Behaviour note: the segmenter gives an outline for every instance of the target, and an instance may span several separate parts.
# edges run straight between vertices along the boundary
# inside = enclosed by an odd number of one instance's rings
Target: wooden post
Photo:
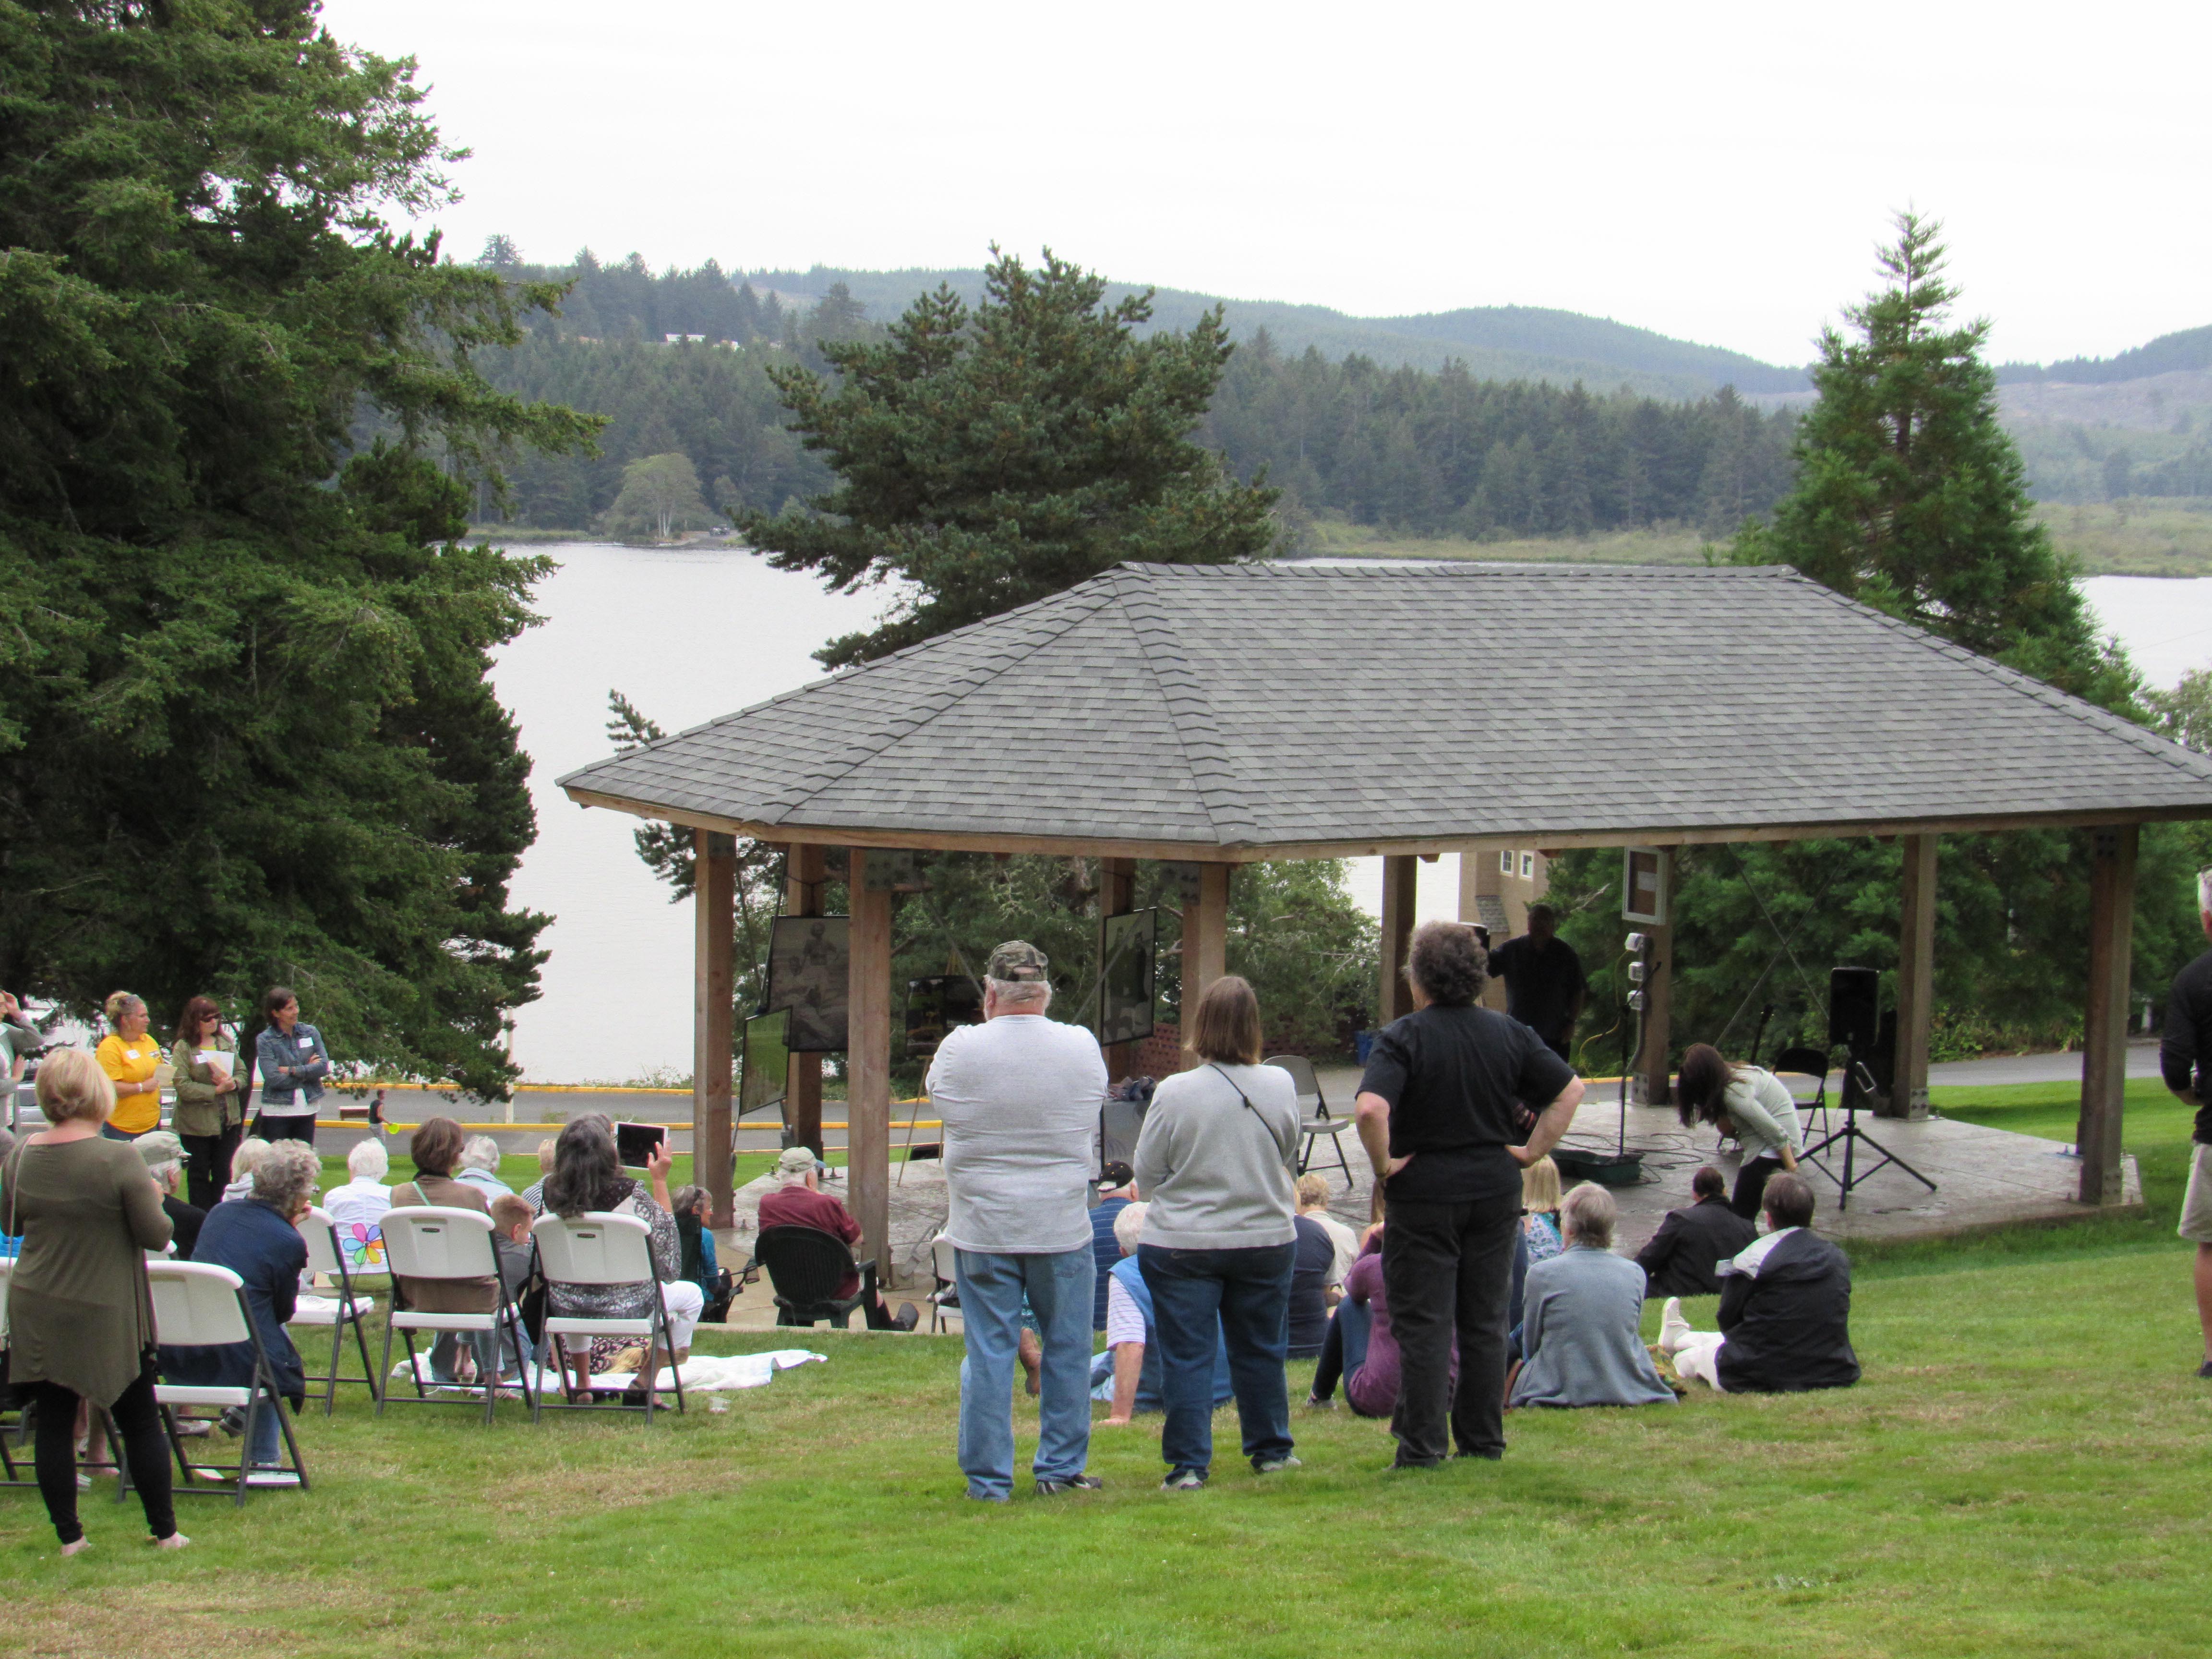
[[[733,951],[736,859],[734,838],[727,835],[698,829],[695,833],[695,1039],[692,1128],[695,1181],[709,1194],[711,1226],[726,1228],[732,1224],[732,1103],[734,1007]]]
[[[1929,1116],[1928,1070],[1932,1017],[1934,948],[1938,837],[1931,833],[1904,836],[1899,840],[1903,856],[1899,963],[1897,977],[1896,1038],[1888,1116],[1923,1121]]]
[[[2081,1159],[2080,1199],[2091,1205],[2118,1204],[2124,1194],[2123,1118],[2127,1022],[2129,1018],[2134,892],[2140,825],[2093,830],[2088,983],[2083,1048],[2083,1083],[2078,1148]]]
[[[821,1114],[822,1054],[816,1053],[801,1053],[788,1056],[785,1116],[792,1144],[809,1146],[819,1158],[823,1153]],[[788,849],[785,914],[799,916],[817,916],[823,914],[823,894],[827,882],[824,848],[815,844],[794,844]]]
[[[887,1292],[891,1285],[888,1219],[890,1182],[890,1048],[892,895],[889,890],[869,890],[865,876],[868,853],[856,847],[848,851],[850,936],[847,1054],[848,1195],[852,1212],[861,1225],[863,1257],[876,1260],[878,1285]]]
[[[1184,917],[1182,995],[1179,1013],[1184,1069],[1188,1069],[1197,1063],[1190,1046],[1198,1001],[1205,988],[1225,974],[1226,914],[1231,866],[1225,863],[1200,863],[1197,896],[1187,902]]]
[[[1386,855],[1383,860],[1380,963],[1376,1024],[1378,1030],[1412,1011],[1411,992],[1403,973],[1409,950],[1416,904],[1419,860],[1412,855]]]
[[[1671,1101],[1670,1051],[1671,1048],[1671,968],[1674,892],[1670,848],[1658,848],[1662,865],[1662,890],[1667,894],[1668,925],[1638,927],[1650,939],[1642,1027],[1642,1043],[1636,1060],[1634,1098],[1644,1105],[1665,1105]]]
[[[1103,858],[1100,861],[1100,911],[1103,917],[1128,914],[1134,907],[1134,860],[1127,858]],[[1132,1073],[1138,1044],[1133,1042],[1104,1046],[1103,1052],[1110,1082],[1120,1082]]]

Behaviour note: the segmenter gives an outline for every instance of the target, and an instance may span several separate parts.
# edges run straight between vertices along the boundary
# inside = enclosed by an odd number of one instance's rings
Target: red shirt
[[[859,1243],[862,1230],[842,1201],[831,1195],[808,1188],[802,1183],[792,1183],[764,1196],[758,1206],[758,1225],[763,1230],[775,1225],[798,1225],[823,1231],[850,1245]],[[840,1298],[857,1293],[860,1279],[856,1270],[842,1282],[836,1293]]]

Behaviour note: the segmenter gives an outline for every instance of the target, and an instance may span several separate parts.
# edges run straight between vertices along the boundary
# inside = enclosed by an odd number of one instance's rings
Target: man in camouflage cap
[[[949,1206],[945,1237],[953,1244],[966,1353],[963,1364],[958,1452],[970,1498],[1004,1503],[1011,1498],[1014,1454],[1011,1398],[1026,1295],[1042,1336],[1040,1437],[1032,1471],[1041,1497],[1098,1486],[1085,1473],[1091,1425],[1089,1380],[1096,1267],[1089,1205],[1099,1114],[1108,1082],[1102,1051],[1088,1030],[1047,1018],[1052,994],[1046,955],[1026,940],[999,945],[986,966],[982,1024],[950,1030],[933,1058],[926,1085],[934,1113],[942,1121]]]

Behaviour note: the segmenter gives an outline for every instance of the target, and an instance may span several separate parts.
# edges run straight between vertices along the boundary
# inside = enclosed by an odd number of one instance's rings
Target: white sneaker
[[[1663,1305],[1659,1345],[1662,1352],[1671,1357],[1693,1332],[1682,1312],[1680,1297],[1668,1297]]]
[[[301,1479],[296,1470],[270,1468],[257,1468],[248,1474],[246,1484],[251,1488],[276,1487],[295,1487],[301,1485]]]

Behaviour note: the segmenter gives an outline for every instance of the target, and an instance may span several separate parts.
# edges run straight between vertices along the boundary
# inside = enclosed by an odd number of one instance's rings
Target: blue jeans
[[[1212,1385],[1217,1336],[1225,1340],[1244,1453],[1255,1465],[1291,1452],[1285,1367],[1290,1291],[1297,1251],[1295,1243],[1244,1249],[1181,1249],[1144,1243],[1139,1247],[1139,1268],[1153,1297],[1155,1332],[1161,1351],[1164,1413],[1161,1452],[1172,1474],[1209,1471],[1212,1455]]]
[[[278,1402],[264,1395],[258,1401],[246,1462],[256,1467],[276,1468],[281,1464],[282,1439]]]
[[[1373,1323],[1370,1306],[1356,1303],[1346,1297],[1333,1311],[1312,1383],[1311,1393],[1314,1401],[1330,1401],[1340,1380],[1347,1388],[1364,1363]]]
[[[1025,1294],[1036,1316],[1042,1347],[1040,1436],[1032,1470],[1038,1480],[1065,1480],[1084,1472],[1091,1429],[1088,1380],[1097,1260],[1088,1242],[1066,1252],[1006,1254],[956,1250],[956,1279],[966,1349],[962,1365],[958,1454],[970,1497],[1003,1501],[1011,1496],[1014,1450],[1011,1400]]]

